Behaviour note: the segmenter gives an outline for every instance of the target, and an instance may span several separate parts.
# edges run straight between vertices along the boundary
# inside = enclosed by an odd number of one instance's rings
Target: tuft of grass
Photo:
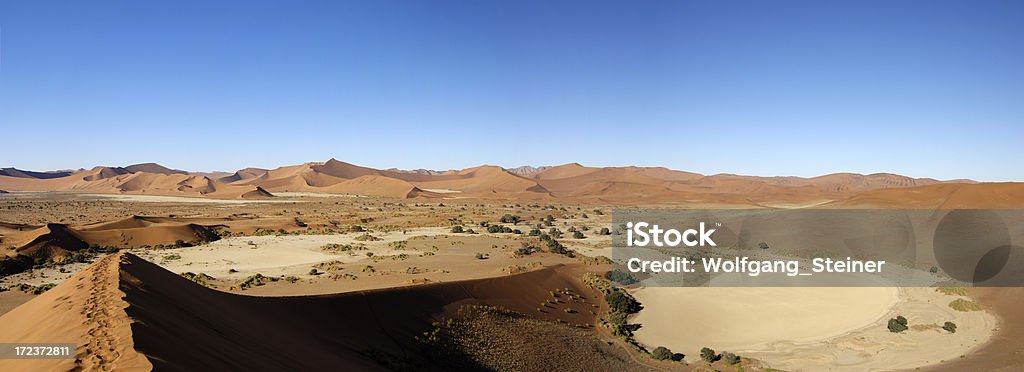
[[[35,287],[32,291],[32,294],[38,295],[43,293],[55,287],[57,285],[54,283],[45,283]]]
[[[949,302],[949,307],[955,310],[963,312],[978,311],[982,310],[983,308],[981,305],[973,301],[964,299],[957,299]]]
[[[364,233],[363,235],[358,236],[353,240],[360,241],[377,241],[384,240],[380,238],[369,234],[368,233]]]
[[[203,273],[184,272],[179,275],[184,278],[206,287],[211,288],[216,288],[211,282],[215,280],[215,278]]]
[[[935,289],[939,292],[947,295],[960,296],[965,296],[969,295],[971,288],[967,287],[961,287],[939,287]]]

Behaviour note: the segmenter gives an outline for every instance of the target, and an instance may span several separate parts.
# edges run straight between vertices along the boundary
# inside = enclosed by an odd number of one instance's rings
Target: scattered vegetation
[[[528,242],[522,242],[521,247],[513,253],[517,256],[527,256],[540,251],[534,245]]]
[[[500,222],[503,223],[509,223],[514,225],[521,221],[521,219],[518,215],[505,214],[505,215],[501,217]]]
[[[364,233],[363,235],[358,236],[353,240],[360,241],[377,241],[384,240],[380,238],[369,234],[368,233]]]
[[[215,280],[215,278],[204,273],[198,273],[198,274],[191,272],[185,272],[180,274],[180,276],[193,282],[208,288],[215,288],[217,287],[211,283]]]
[[[361,243],[346,244],[330,243],[321,246],[321,250],[329,252],[347,252],[367,250],[368,249],[366,245]]]
[[[585,256],[579,256],[579,261],[586,265],[601,265],[614,264],[614,262],[609,258],[605,256],[597,256],[593,257]]]
[[[237,286],[241,290],[245,290],[256,286],[260,286],[264,285],[268,282],[272,282],[277,280],[277,278],[267,277],[259,273],[257,273],[247,278]]]
[[[57,285],[54,283],[50,283],[40,284],[39,286],[35,286],[24,283],[18,283],[20,284],[9,287],[12,289],[16,289],[25,293],[36,295],[41,294],[55,287]]]
[[[501,225],[490,225],[488,226],[487,227],[487,232],[490,233],[513,233],[518,230],[515,230],[509,227]]]
[[[637,281],[632,275],[619,269],[615,269],[605,273],[605,278],[613,282],[623,285],[630,285],[636,283]]]
[[[952,287],[939,287],[935,289],[939,292],[947,295],[958,296],[965,296],[969,295],[970,291],[969,287],[956,286]]]

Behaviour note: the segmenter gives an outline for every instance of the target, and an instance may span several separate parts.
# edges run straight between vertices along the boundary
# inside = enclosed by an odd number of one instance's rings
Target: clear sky
[[[660,166],[703,173],[811,176],[835,172],[892,172],[921,177],[1024,181],[1024,1],[704,1],[350,1],[302,2],[212,1],[0,1],[0,165],[39,170],[154,162],[187,170],[231,170],[248,166],[272,167],[333,158],[374,167],[451,169],[487,164],[506,166],[563,164]]]

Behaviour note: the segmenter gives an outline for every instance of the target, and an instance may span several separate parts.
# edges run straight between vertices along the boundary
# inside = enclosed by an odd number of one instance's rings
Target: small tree
[[[610,229],[606,227],[602,227],[599,232],[599,235],[611,235],[611,233]]]
[[[604,278],[623,285],[629,285],[637,282],[637,280],[630,274],[624,271],[617,269],[605,272]]]
[[[943,326],[942,328],[947,331],[951,333],[955,333],[956,332],[957,326],[954,322],[948,321],[946,321]]]
[[[631,314],[639,312],[643,308],[641,304],[632,297],[621,290],[613,290],[605,295],[605,299],[608,304],[611,311],[627,314]]]
[[[890,332],[898,333],[908,330],[908,325],[907,327],[908,322],[906,318],[901,315],[894,318],[890,319],[887,326]]]
[[[670,349],[663,346],[659,346],[652,351],[651,355],[653,359],[660,360],[666,360],[672,357],[673,354]]]
[[[581,239],[585,238],[585,236],[582,232],[578,231],[575,231],[573,234],[573,238],[576,239]]]
[[[719,359],[719,355],[715,351],[715,350],[707,347],[703,347],[700,352],[701,359],[708,363],[711,363]]]
[[[464,232],[464,228],[461,226],[459,225],[451,227],[451,232],[454,233],[462,233]]]

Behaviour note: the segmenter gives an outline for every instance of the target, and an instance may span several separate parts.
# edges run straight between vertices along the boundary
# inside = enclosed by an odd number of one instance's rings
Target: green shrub
[[[624,285],[628,285],[636,283],[637,281],[632,275],[619,269],[615,269],[605,273],[605,278],[614,282]]]
[[[719,355],[715,351],[715,350],[707,347],[703,347],[700,352],[701,359],[708,363],[712,363],[719,359]]]
[[[278,279],[263,276],[260,272],[245,279],[238,287],[243,290],[256,286],[260,286],[264,285],[268,281],[275,281]]]
[[[378,241],[382,240],[381,238],[371,235],[367,233],[363,233],[365,234],[358,236],[353,240],[360,241]]]
[[[740,357],[733,353],[729,352],[723,352],[721,355],[721,359],[727,363],[728,364],[732,365],[740,363],[741,359]]]
[[[891,333],[900,333],[910,328],[907,326],[908,322],[906,318],[901,315],[895,318],[889,319],[887,327]]]
[[[658,346],[660,347],[655,348],[651,353],[652,358],[659,360],[665,360],[670,359],[673,355],[670,349],[663,346]]]
[[[639,312],[644,307],[630,295],[621,289],[615,289],[605,295],[605,299],[612,311],[627,314],[631,314]]]
[[[32,290],[32,294],[38,295],[43,293],[55,287],[57,285],[53,283],[45,283],[35,287]]]
[[[942,328],[947,331],[951,333],[955,333],[957,329],[957,325],[953,322],[949,321],[946,321],[943,326]]]

